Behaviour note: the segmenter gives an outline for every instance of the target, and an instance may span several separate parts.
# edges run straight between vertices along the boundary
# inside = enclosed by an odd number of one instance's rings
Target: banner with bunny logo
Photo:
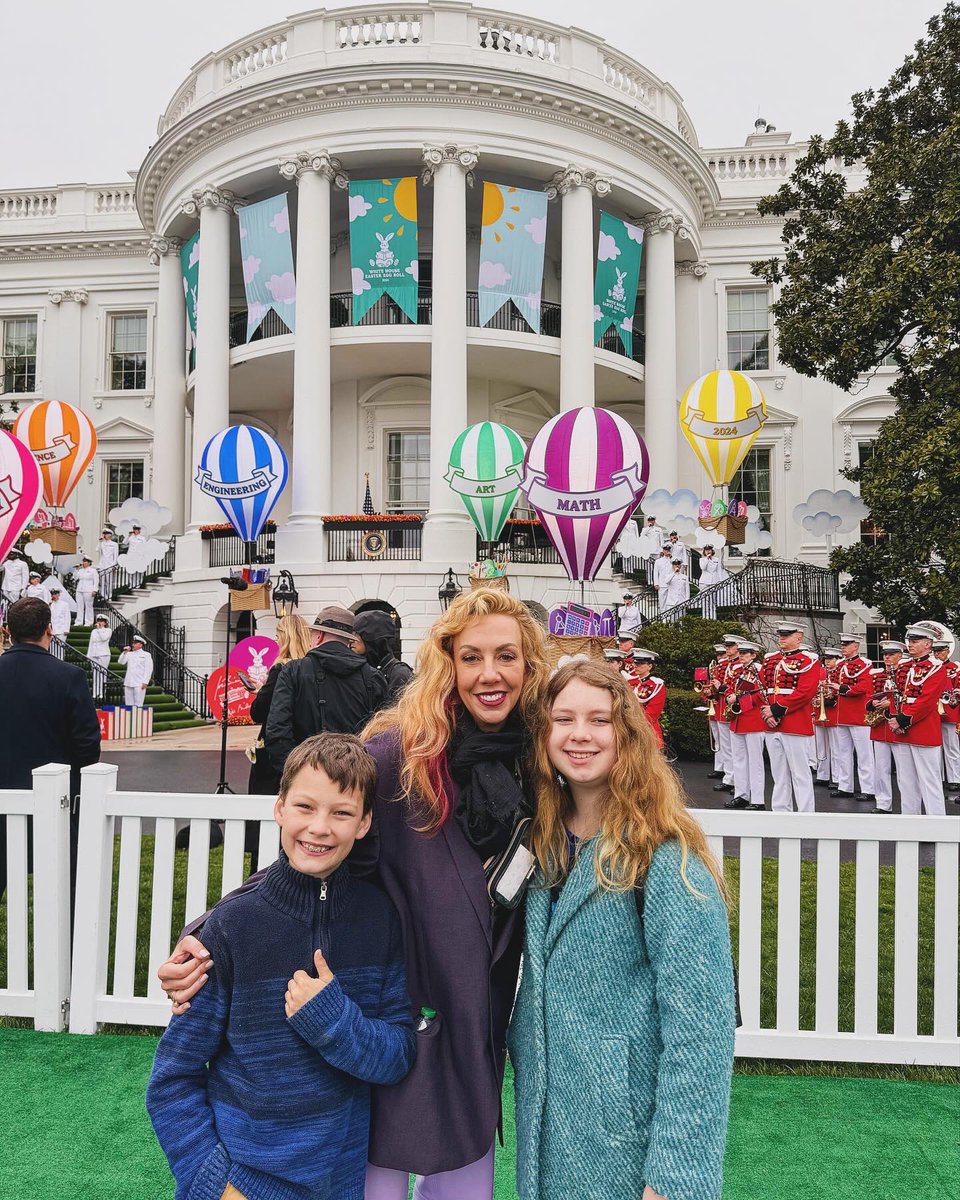
[[[640,270],[644,233],[642,228],[601,211],[595,279],[594,318],[594,344],[599,345],[606,331],[613,326],[629,357],[633,355],[633,323]]]
[[[181,247],[180,254],[182,279],[191,339],[191,350],[195,353],[197,341],[197,314],[199,281],[200,237],[198,232]]]
[[[417,323],[418,269],[417,186],[416,176],[393,179],[350,181],[348,195],[352,294],[352,323],[356,325],[383,295],[391,297],[411,322]]]
[[[270,310],[275,311],[290,332],[295,332],[296,290],[287,194],[282,193],[263,201],[243,207],[238,214],[242,269],[247,305],[247,326],[246,341],[250,342]]]

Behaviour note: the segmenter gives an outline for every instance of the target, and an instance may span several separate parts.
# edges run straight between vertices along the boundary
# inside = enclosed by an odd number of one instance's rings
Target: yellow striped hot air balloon
[[[682,431],[703,465],[715,487],[728,484],[742,462],[767,418],[766,404],[762,393],[754,381],[738,371],[718,370],[709,373],[696,380],[687,390],[681,400],[679,416]]]

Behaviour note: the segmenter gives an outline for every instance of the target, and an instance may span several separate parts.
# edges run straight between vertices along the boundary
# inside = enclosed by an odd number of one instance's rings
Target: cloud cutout
[[[487,261],[481,261],[479,268],[479,285],[486,288],[501,286],[513,278],[502,263]]]
[[[415,280],[419,281],[419,265],[418,260],[414,259],[405,269],[406,273],[410,274]]]
[[[533,218],[524,226],[524,230],[529,233],[533,242],[538,245],[544,244],[546,235],[547,216]]]
[[[353,267],[351,272],[352,282],[352,292],[354,296],[359,296],[365,291],[370,289],[371,285],[365,278],[363,269],[359,267]]]
[[[627,332],[633,332],[633,316],[629,317],[625,317],[620,324],[621,329]]]
[[[365,200],[362,195],[350,195],[348,205],[350,223],[359,217],[363,217],[373,206]]]
[[[51,545],[42,539],[31,540],[25,547],[24,550],[26,557],[36,564],[52,563],[53,557],[53,553]]]
[[[142,573],[149,566],[163,557],[169,548],[169,543],[149,537],[146,542],[119,556],[118,565],[131,573]]]
[[[717,530],[711,530],[702,528],[698,526],[695,533],[695,545],[701,549],[707,546],[713,546],[718,552],[726,543],[726,538]]]
[[[820,512],[803,517],[801,524],[803,528],[815,536],[824,536],[839,531],[843,522],[841,517],[827,512]]]
[[[869,510],[860,497],[845,489],[834,492],[824,489],[818,489],[811,493],[805,502],[795,507],[793,511],[793,519],[804,528],[820,535],[830,532],[849,532],[855,530],[861,522],[869,517]],[[820,518],[829,517],[837,518],[839,523],[833,525],[828,529],[824,528],[825,521]]]
[[[620,255],[621,251],[614,238],[610,235],[600,231],[599,237],[597,258],[599,262],[615,260]]]
[[[290,227],[289,222],[289,212],[286,204],[274,216],[270,223],[273,229],[279,234],[289,231]]]
[[[740,551],[745,555],[753,554],[760,550],[770,548],[774,540],[770,531],[760,529],[758,524],[749,522],[744,533],[744,541],[739,547]]]
[[[646,516],[655,516],[660,524],[670,529],[677,528],[680,533],[678,522],[681,518],[691,521],[690,532],[695,527],[698,519],[700,501],[696,494],[688,489],[681,489],[675,492],[660,488],[644,496],[641,507]]]
[[[258,272],[261,264],[261,259],[251,255],[242,261],[243,280],[245,284],[250,282],[254,278]]]
[[[191,268],[199,262],[200,258],[200,241],[199,237],[194,244],[191,251],[188,262],[188,269]]]
[[[274,275],[267,281],[265,286],[277,303],[291,304],[295,302],[296,296],[296,284],[293,272],[286,272],[281,275]]]
[[[644,239],[644,230],[640,227],[624,221],[625,229],[629,238],[635,242],[642,244]]]
[[[118,536],[127,536],[136,522],[141,528],[141,533],[148,538],[162,529],[170,522],[172,514],[170,509],[161,505],[156,500],[147,500],[137,497],[130,497],[121,505],[110,510],[108,515],[110,523],[114,528]]]

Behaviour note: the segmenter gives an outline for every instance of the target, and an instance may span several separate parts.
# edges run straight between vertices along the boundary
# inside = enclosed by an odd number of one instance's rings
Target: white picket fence
[[[742,1026],[737,1035],[737,1054],[749,1057],[960,1066],[957,995],[960,822],[955,818],[697,811],[716,854],[721,855],[725,838],[739,842],[738,953]],[[83,770],[75,945],[73,955],[69,1029],[76,1033],[94,1033],[102,1023],[161,1026],[169,1020],[169,1006],[156,978],[156,966],[168,955],[181,923],[205,912],[209,898],[211,821],[224,821],[223,868],[214,893],[222,896],[243,881],[244,820],[260,820],[260,864],[271,862],[279,846],[269,797],[117,792],[117,768],[103,764]],[[8,940],[16,955],[8,958],[8,989],[0,992],[0,1013],[34,1016],[40,1028],[53,1028],[68,985],[62,925],[52,921],[51,911],[64,912],[64,873],[54,879],[53,860],[37,859],[36,894],[50,893],[35,918],[35,960],[40,966],[51,946],[59,947],[59,974],[48,961],[33,993],[26,992],[26,814],[51,823],[58,830],[40,843],[65,843],[65,812],[56,808],[64,768],[44,768],[35,774],[35,794],[0,793],[0,811],[17,813],[23,824],[15,839],[20,872],[12,882],[19,941]],[[853,937],[853,1028],[841,1027],[841,844],[853,843],[856,893]],[[765,840],[774,846],[777,896],[775,942],[775,1019],[761,1023],[761,973],[771,934],[762,941],[761,912]],[[890,1006],[889,979],[880,978],[881,843],[894,843],[892,1031],[880,1032],[879,1009]],[[811,1028],[801,1028],[802,905],[815,903],[815,1015]],[[922,931],[933,942],[932,1030],[922,1032],[918,962]],[[932,930],[920,930],[920,845],[932,845],[934,909]],[[191,831],[185,878],[175,881],[175,831],[187,821]],[[140,895],[145,821],[155,830],[149,895]],[[815,897],[801,895],[801,847],[814,848]],[[111,935],[111,896],[117,891],[115,929]],[[141,987],[135,987],[138,945],[141,958]]]

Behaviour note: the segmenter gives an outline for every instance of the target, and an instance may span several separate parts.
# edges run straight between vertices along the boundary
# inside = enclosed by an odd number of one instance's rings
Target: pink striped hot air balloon
[[[562,413],[547,423],[534,438],[525,457],[523,489],[557,551],[572,581],[592,581],[603,562],[646,489],[649,471],[648,453],[642,439],[625,420],[604,409],[586,407]]]
[[[93,424],[87,415],[68,403],[52,400],[38,402],[19,414],[12,431],[32,452],[40,468],[45,501],[52,507],[63,507],[96,452],[97,436]]]
[[[5,431],[0,430],[0,561],[1,563],[30,520],[40,495],[41,487],[40,470],[29,448],[18,439]]]

